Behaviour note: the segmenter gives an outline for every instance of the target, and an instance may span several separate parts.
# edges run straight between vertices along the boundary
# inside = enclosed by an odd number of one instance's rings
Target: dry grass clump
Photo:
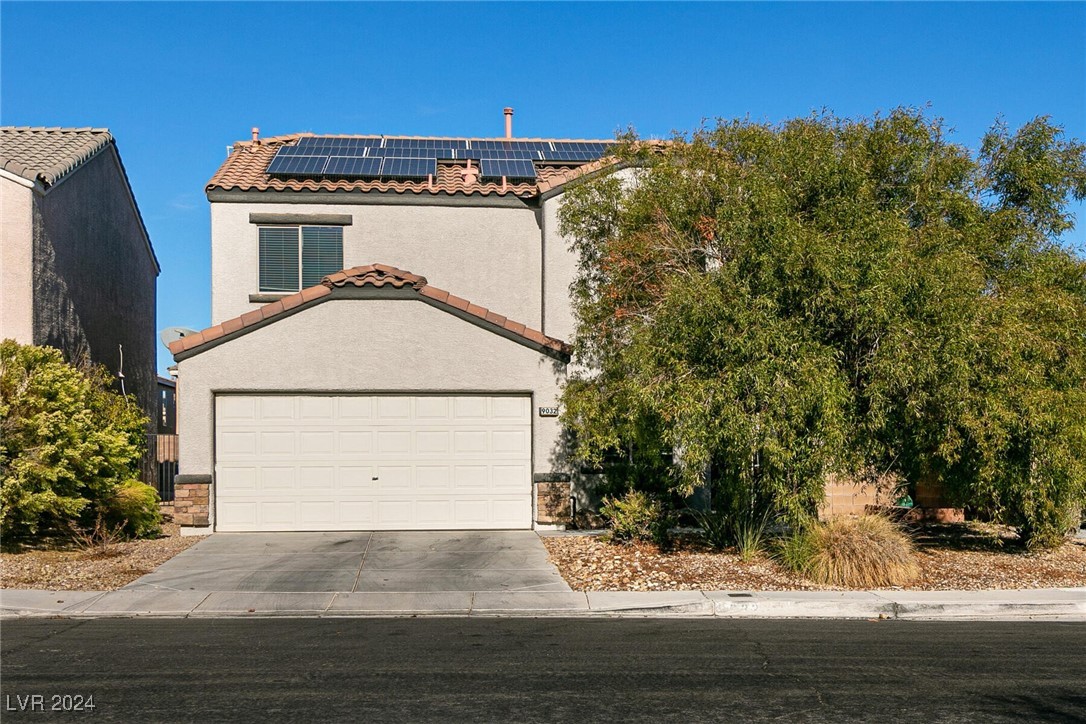
[[[909,537],[887,518],[875,514],[853,518],[840,518],[813,524],[795,531],[778,543],[778,557],[782,564],[818,583],[835,586],[855,588],[872,588],[908,585],[919,577],[920,569],[916,559],[915,548]]]

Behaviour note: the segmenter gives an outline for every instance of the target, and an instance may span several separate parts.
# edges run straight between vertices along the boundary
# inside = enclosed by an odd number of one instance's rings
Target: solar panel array
[[[281,147],[268,166],[268,174],[292,177],[314,177],[424,179],[436,174],[437,160],[471,160],[479,161],[482,178],[489,179],[511,178],[518,179],[536,179],[535,162],[578,163],[596,160],[606,153],[614,142],[488,140],[387,138],[383,137],[354,138],[304,137],[295,145]]]

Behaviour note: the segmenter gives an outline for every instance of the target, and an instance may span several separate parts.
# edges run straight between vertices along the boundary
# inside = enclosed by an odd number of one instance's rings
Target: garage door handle
[[[373,476],[372,479],[373,481],[377,481],[379,479],[378,476]]]

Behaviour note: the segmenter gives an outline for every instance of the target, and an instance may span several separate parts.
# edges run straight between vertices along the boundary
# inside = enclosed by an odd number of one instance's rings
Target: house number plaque
[[[559,414],[559,409],[556,405],[551,407],[538,407],[540,417],[557,417]]]

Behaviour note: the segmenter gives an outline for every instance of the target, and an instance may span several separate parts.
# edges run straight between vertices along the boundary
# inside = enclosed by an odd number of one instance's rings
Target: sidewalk
[[[68,617],[72,618],[149,616],[183,618],[247,617],[456,616],[586,617],[799,618],[942,620],[1015,620],[1048,619],[1086,621],[1086,588],[994,591],[729,592],[725,591],[614,592],[502,592],[498,591],[407,593],[382,592],[316,593],[224,592],[126,589],[109,592],[48,591],[8,589],[0,591],[0,618],[41,617]]]

